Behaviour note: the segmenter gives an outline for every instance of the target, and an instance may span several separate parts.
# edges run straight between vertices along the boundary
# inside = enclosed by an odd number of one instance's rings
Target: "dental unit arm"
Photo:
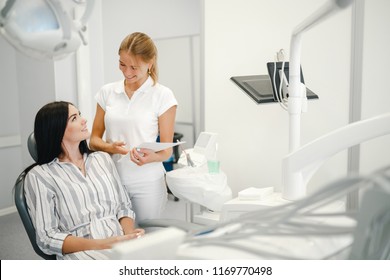
[[[282,166],[283,174],[283,189],[282,193],[284,199],[295,201],[306,196],[306,186],[311,177],[322,164],[330,157],[343,150],[371,139],[385,135],[390,133],[390,112],[382,115],[368,119],[352,123],[327,134],[301,147],[295,151],[287,155],[283,160]]]
[[[302,94],[300,78],[300,67],[301,41],[303,33],[335,12],[347,7],[352,3],[352,0],[333,0],[327,2],[318,10],[294,29],[291,39],[290,48],[289,92],[288,104],[289,122],[289,152],[292,153],[298,149],[300,145],[300,125],[302,109]],[[291,175],[285,175],[284,178],[285,181],[282,195],[285,200],[295,200],[304,196],[302,182],[299,178],[299,175],[295,176]],[[285,173],[289,171],[284,171]]]

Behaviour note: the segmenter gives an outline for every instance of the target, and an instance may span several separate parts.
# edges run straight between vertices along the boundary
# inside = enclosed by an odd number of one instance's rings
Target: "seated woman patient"
[[[30,167],[25,179],[25,195],[31,217],[36,230],[37,244],[45,254],[55,254],[58,259],[102,259],[107,258],[107,250],[114,244],[121,241],[141,237],[144,233],[144,229],[134,228],[135,215],[131,208],[131,203],[127,192],[121,183],[116,168],[109,154],[102,152],[90,152],[86,140],[90,135],[86,125],[86,121],[75,106],[67,102],[60,101],[50,103],[42,107],[36,115],[34,127],[34,134],[37,146],[38,163]]]

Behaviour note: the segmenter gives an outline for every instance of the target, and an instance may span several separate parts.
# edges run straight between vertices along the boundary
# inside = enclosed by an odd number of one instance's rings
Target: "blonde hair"
[[[157,54],[157,49],[152,39],[147,35],[143,33],[139,32],[134,33],[130,34],[124,38],[120,45],[118,53],[119,55],[123,51],[139,57],[145,62],[148,63],[153,62],[151,67],[149,70],[149,74],[153,80],[155,85],[158,80]]]

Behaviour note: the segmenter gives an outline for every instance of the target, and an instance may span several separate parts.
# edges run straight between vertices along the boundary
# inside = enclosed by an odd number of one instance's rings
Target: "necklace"
[[[80,171],[82,171],[84,167],[84,160],[82,160],[81,164],[77,164],[72,162]]]
[[[78,168],[81,172],[83,168],[82,169],[83,165],[80,166],[76,165],[77,169]]]
[[[78,169],[83,175],[84,176],[86,176],[85,165],[84,161],[83,159],[81,165],[77,164],[72,162]]]
[[[79,160],[78,161],[78,162],[73,161],[67,158],[64,158],[60,161],[72,163],[75,166],[81,171],[83,171],[84,167],[84,160],[83,158]]]

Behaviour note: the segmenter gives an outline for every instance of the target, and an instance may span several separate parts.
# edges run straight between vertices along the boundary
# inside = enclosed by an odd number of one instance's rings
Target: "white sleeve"
[[[105,92],[104,88],[101,88],[97,93],[95,96],[95,99],[100,106],[105,112],[106,110],[106,98],[107,94],[105,94]]]
[[[168,88],[164,88],[164,89],[161,93],[160,101],[159,103],[160,105],[158,109],[158,116],[160,116],[173,106],[179,105],[172,91]]]

